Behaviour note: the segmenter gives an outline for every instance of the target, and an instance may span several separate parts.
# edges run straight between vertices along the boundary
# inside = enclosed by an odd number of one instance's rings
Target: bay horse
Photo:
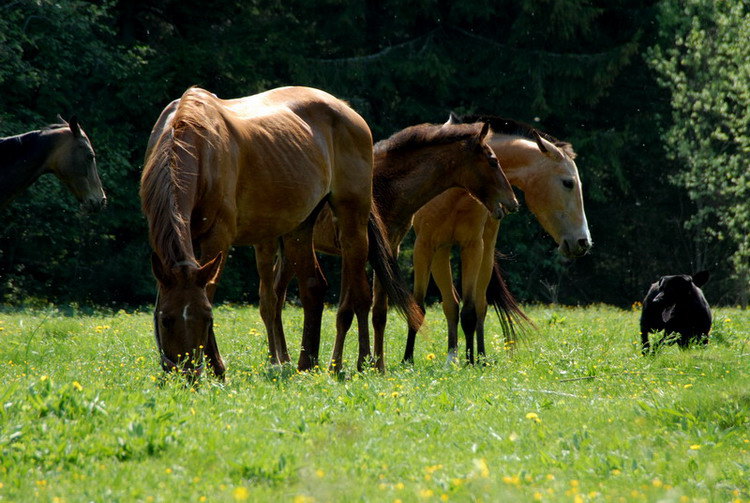
[[[0,210],[8,206],[11,201],[44,174],[52,173],[63,183],[79,202],[83,210],[89,212],[98,211],[106,205],[106,197],[96,167],[95,153],[88,137],[74,115],[69,121],[50,125],[42,129],[0,139]]]
[[[452,187],[463,187],[494,219],[501,219],[506,213],[518,210],[518,201],[493,152],[486,141],[491,132],[488,124],[470,124],[444,125],[423,124],[409,127],[376,144],[374,150],[373,192],[375,205],[387,231],[388,242],[384,244],[394,255],[398,255],[401,241],[410,228],[413,215],[421,206],[440,193]],[[282,309],[287,285],[295,273],[299,279],[301,299],[307,318],[318,321],[322,314],[325,279],[316,263],[306,263],[297,257],[295,239],[285,239],[286,263],[278,264],[276,283],[278,303],[277,312]],[[375,335],[374,354],[376,368],[384,371],[384,335],[388,303],[380,281],[376,278],[374,288],[373,322]],[[330,211],[324,208],[313,228],[315,249],[330,254],[341,254],[340,238],[341,234]],[[298,366],[301,371],[314,366],[318,356],[320,333],[305,329]],[[277,330],[283,336],[283,327],[279,326]],[[333,359],[341,357],[339,352]]]
[[[341,301],[337,316],[337,339],[342,341],[355,316],[358,321],[360,344],[369,348],[368,317],[371,299],[365,268],[368,255],[368,224],[372,219],[372,137],[367,123],[344,102],[320,90],[303,87],[285,87],[242,98],[224,100],[203,89],[192,87],[165,108],[153,129],[148,144],[140,191],[143,212],[148,220],[150,241],[153,251],[151,259],[158,290],[154,316],[156,341],[164,371],[180,369],[189,376],[199,375],[206,360],[219,378],[226,372],[213,329],[211,304],[230,245],[254,245],[261,284],[260,312],[268,333],[269,352],[272,362],[280,362],[272,331],[274,323],[273,259],[280,237],[313,220],[324,203],[329,203],[341,229],[342,267]],[[312,240],[304,247],[313,255]]]
[[[460,320],[466,341],[466,355],[469,362],[474,363],[473,335],[477,335],[477,354],[485,356],[484,325],[488,304],[487,293],[493,297],[507,290],[495,259],[495,248],[500,222],[489,217],[485,209],[462,189],[452,189],[433,199],[417,212],[414,218],[415,241],[414,250],[414,298],[419,303],[423,302],[431,273],[441,293],[443,310],[448,323],[448,361],[455,361],[457,357],[457,334],[459,318],[459,300],[453,284],[450,262],[450,249],[456,243],[460,248],[462,275],[462,302]],[[526,204],[544,228],[555,240],[560,254],[570,259],[587,253],[592,245],[583,203],[581,183],[575,160],[576,155],[571,144],[559,140],[528,125],[512,120],[487,115],[458,117],[452,114],[447,124],[478,121],[489,122],[495,134],[488,141],[499,160],[511,184],[524,192]],[[410,328],[403,361],[412,362],[416,332]],[[517,320],[529,321],[519,309],[513,312]],[[509,325],[514,321],[506,316],[500,321]]]

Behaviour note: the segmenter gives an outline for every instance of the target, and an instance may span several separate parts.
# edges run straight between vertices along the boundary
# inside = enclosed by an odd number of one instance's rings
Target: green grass
[[[683,351],[671,346],[653,357],[641,357],[636,344],[638,313],[600,305],[587,308],[529,307],[527,312],[538,326],[512,353],[504,349],[496,319],[488,318],[490,366],[445,366],[445,329],[440,309],[429,309],[427,326],[418,341],[415,366],[406,369],[399,364],[405,327],[398,316],[390,317],[387,374],[352,373],[343,381],[323,372],[299,374],[290,369],[273,369],[266,366],[264,330],[256,308],[223,306],[216,310],[216,331],[228,369],[226,383],[205,378],[197,388],[188,388],[180,378],[162,380],[153,340],[150,313],[64,316],[53,309],[0,313],[0,501],[404,501],[750,501],[750,310],[716,309],[713,341],[708,347]],[[284,314],[292,352],[296,355],[302,322],[301,310],[289,307]],[[330,356],[335,312],[325,311],[322,355]],[[354,367],[357,339],[352,331],[347,342],[348,370]]]

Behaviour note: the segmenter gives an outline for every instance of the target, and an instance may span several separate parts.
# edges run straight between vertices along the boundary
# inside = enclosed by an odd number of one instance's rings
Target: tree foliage
[[[746,193],[729,191],[735,186],[712,177],[710,182],[725,192],[709,201],[683,169],[681,153],[670,158],[684,118],[668,87],[660,87],[657,76],[667,83],[671,58],[687,53],[687,44],[672,47],[678,33],[687,33],[694,11],[655,7],[652,0],[625,0],[606,6],[585,0],[510,1],[380,0],[343,1],[213,0],[39,0],[27,2],[5,1],[0,4],[0,135],[35,129],[76,112],[92,139],[111,206],[98,217],[80,218],[73,201],[54,179],[40,181],[0,216],[5,224],[0,233],[0,297],[15,303],[31,296],[62,301],[143,304],[152,300],[153,283],[148,266],[148,242],[136,192],[148,134],[162,108],[191,85],[200,85],[223,97],[244,96],[282,85],[312,85],[345,99],[367,119],[377,140],[414,123],[445,121],[448,111],[490,113],[529,122],[576,147],[595,247],[591,255],[567,264],[554,255],[555,245],[527,211],[506,219],[498,247],[513,259],[504,266],[514,293],[525,301],[602,302],[629,304],[642,297],[648,284],[663,273],[690,272],[697,264],[712,267],[715,298],[733,299],[738,286],[724,281],[730,274],[721,256],[732,246],[742,251],[736,231],[748,217],[737,204],[727,213],[705,213]],[[251,251],[234,250],[218,294],[224,299],[254,301],[257,288]],[[703,146],[707,163],[716,147],[728,162],[746,146],[746,134],[733,122],[718,130],[734,137],[730,153],[717,138]],[[728,79],[710,90],[742,101],[746,72],[734,77],[716,66],[715,79]],[[712,228],[723,240],[704,253],[697,228]],[[713,95],[700,101],[718,114],[723,98]],[[330,279],[336,284],[336,259],[323,259]],[[728,6],[713,9],[731,15]],[[688,219],[702,225],[684,227]],[[409,237],[403,251],[409,259]],[[731,167],[740,170],[738,156]],[[706,138],[701,129],[693,137]]]
[[[663,4],[659,17],[665,38],[673,40],[673,44],[658,45],[652,48],[650,62],[660,75],[660,83],[671,92],[672,123],[663,135],[670,156],[683,168],[672,176],[672,182],[685,189],[698,210],[686,220],[686,226],[695,229],[701,239],[729,242],[734,277],[745,303],[750,292],[750,207],[750,170],[748,164],[750,148],[750,48],[747,43],[750,38],[750,4],[743,2],[692,0],[688,2],[667,1]]]

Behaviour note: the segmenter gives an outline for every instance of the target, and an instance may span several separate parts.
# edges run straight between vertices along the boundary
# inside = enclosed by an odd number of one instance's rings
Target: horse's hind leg
[[[368,253],[368,244],[367,229],[370,207],[370,198],[339,198],[332,198],[331,203],[336,218],[341,241],[342,265],[340,306],[337,315],[336,328],[337,332],[331,364],[331,371],[341,371],[345,337],[355,315],[358,321],[359,351],[357,366],[358,370],[362,370],[365,361],[371,357],[368,318],[372,297],[365,269]]]
[[[453,286],[453,281],[450,263],[450,247],[441,247],[435,251],[432,260],[431,271],[434,279],[441,293],[443,311],[447,321],[448,339],[448,350],[447,363],[455,363],[458,359],[458,309],[459,301],[455,290]]]
[[[461,250],[462,272],[462,290],[463,304],[460,315],[461,321],[461,326],[465,336],[466,344],[466,352],[467,360],[474,365],[474,335],[477,324],[477,312],[476,305],[478,276],[482,258],[482,240],[469,242],[463,245]]]
[[[424,313],[425,309],[424,301],[429,281],[432,256],[432,250],[426,239],[421,239],[418,234],[413,249],[413,263],[414,277],[413,294],[415,301]],[[409,327],[404,355],[402,363],[413,363],[414,359],[414,352],[417,330]]]
[[[477,319],[476,326],[477,353],[480,358],[486,357],[484,332],[485,322],[488,308],[487,291],[494,270],[495,252],[495,243],[497,239],[499,227],[499,222],[489,218],[485,225],[482,242],[482,253],[481,264],[477,273],[476,294],[475,302]]]

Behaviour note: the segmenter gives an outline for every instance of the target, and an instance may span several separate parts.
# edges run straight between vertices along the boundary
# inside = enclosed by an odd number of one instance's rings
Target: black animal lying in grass
[[[706,271],[702,271],[692,276],[686,275],[663,276],[658,282],[652,284],[644,300],[640,324],[641,329],[642,349],[644,354],[650,350],[649,333],[664,330],[664,335],[655,348],[664,343],[671,343],[676,341],[680,347],[685,348],[692,342],[707,344],[712,321],[711,311],[700,287],[708,281],[710,274]],[[680,336],[671,336],[676,333]]]

